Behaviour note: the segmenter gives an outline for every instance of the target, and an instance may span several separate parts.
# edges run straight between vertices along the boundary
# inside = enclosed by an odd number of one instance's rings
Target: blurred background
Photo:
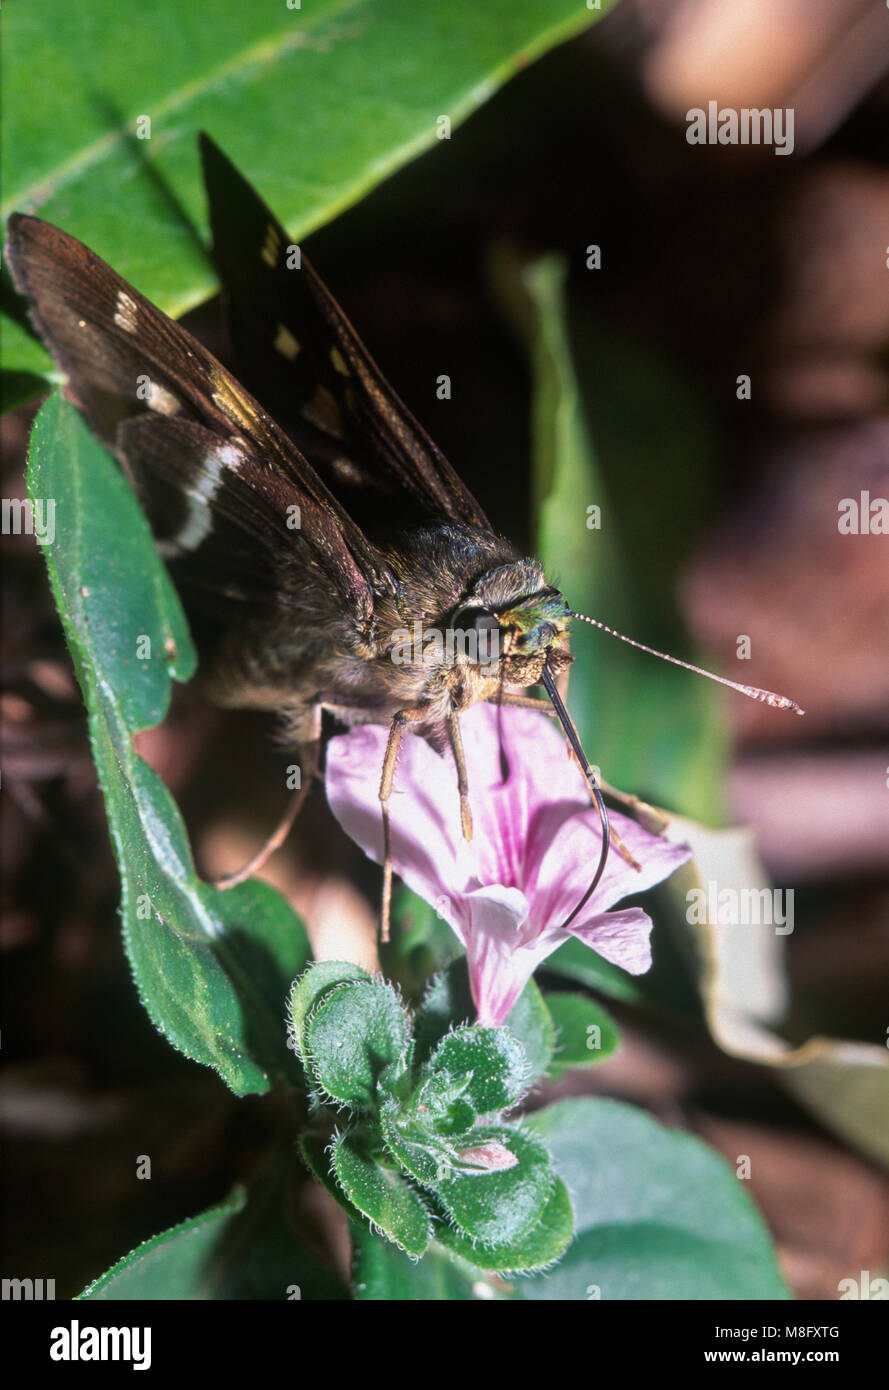
[[[885,1069],[889,1021],[889,535],[839,532],[842,499],[889,499],[889,17],[883,0],[623,0],[597,25],[525,69],[452,133],[309,239],[308,252],[390,378],[508,536],[552,561],[573,605],[669,651],[790,695],[808,711],[803,721],[725,694],[595,634],[580,633],[571,690],[590,756],[612,782],[711,827],[750,826],[754,851],[772,883],[795,892],[794,931],[741,968],[716,954],[703,963],[676,933],[656,934],[656,968],[637,999],[610,1000],[625,1037],[622,1052],[590,1073],[573,1073],[535,1098],[587,1091],[624,1097],[703,1137],[728,1157],[751,1156],[751,1190],[774,1234],[786,1275],[800,1298],[836,1298],[839,1280],[889,1274],[889,1105]],[[234,1099],[214,1075],[175,1055],[153,1030],[134,991],[118,933],[118,883],[87,743],[83,709],[35,543],[4,536],[2,771],[5,1264],[20,1274],[46,1272],[67,1297],[141,1239],[220,1199],[259,1162],[272,1126],[266,1101]],[[139,743],[180,800],[203,873],[221,873],[248,858],[281,812],[281,757],[264,718],[211,711],[190,687],[178,692],[171,718]],[[372,959],[377,876],[332,824],[319,790],[268,875],[305,915],[317,951]],[[689,146],[684,137],[688,109],[794,107],[795,151],[789,158],[766,146]],[[4,497],[20,495],[33,405],[3,418]],[[152,1184],[132,1182],[133,1148],[164,1155]],[[569,447],[586,491],[579,495],[552,451]],[[560,436],[553,391],[576,412],[572,439]],[[336,1217],[320,1207],[307,1218],[337,1243]],[[602,507],[601,531],[584,527],[587,506]],[[435,398],[439,373],[452,376],[452,399]],[[587,268],[589,246],[601,247],[601,269]],[[195,328],[214,322],[212,308],[193,315]]]

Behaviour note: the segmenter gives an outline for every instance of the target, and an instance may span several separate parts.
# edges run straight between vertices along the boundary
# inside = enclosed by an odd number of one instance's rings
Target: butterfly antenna
[[[608,814],[602,793],[592,769],[585,756],[577,730],[560,696],[550,666],[544,664],[541,679],[588,785],[598,811],[602,827],[602,844],[599,861],[595,874],[589,886],[570,914],[561,925],[562,930],[567,927],[587,903],[601,880],[605,867],[611,842],[611,832]]]
[[[640,650],[687,670],[705,677],[730,688],[750,698],[773,708],[792,711],[798,715],[802,715],[806,712],[794,701],[788,697],[757,687],[740,683],[658,650],[625,635],[598,620],[576,612],[569,612],[568,616],[582,621]]]

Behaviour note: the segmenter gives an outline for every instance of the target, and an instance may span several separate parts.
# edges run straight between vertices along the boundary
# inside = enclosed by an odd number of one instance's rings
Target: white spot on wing
[[[167,416],[175,416],[181,408],[181,402],[170,392],[165,388],[152,380],[149,389],[148,405],[150,409]]]
[[[212,530],[213,520],[211,505],[222,483],[223,475],[226,470],[237,472],[245,460],[244,453],[232,445],[218,445],[205,456],[202,470],[192,484],[182,491],[188,509],[184,523],[176,534],[163,542],[160,547],[162,553],[167,555],[196,550]]]
[[[137,332],[137,307],[132,298],[123,291],[119,291],[117,299],[113,322],[124,331],[131,334]]]

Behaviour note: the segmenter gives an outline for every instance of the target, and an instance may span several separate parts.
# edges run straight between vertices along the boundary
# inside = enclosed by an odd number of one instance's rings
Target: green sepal
[[[435,1241],[483,1270],[516,1273],[531,1272],[544,1268],[560,1258],[571,1242],[574,1232],[574,1218],[569,1194],[563,1182],[557,1178],[553,1189],[537,1221],[529,1232],[513,1241],[494,1245],[484,1245],[443,1220],[435,1225]]]
[[[327,991],[342,983],[370,979],[368,973],[360,967],[349,962],[325,961],[314,963],[293,982],[288,1005],[290,1039],[294,1049],[302,1060],[306,1061],[305,1030],[306,1020],[313,1009]]]
[[[418,1063],[426,1061],[442,1039],[453,1029],[468,1023],[476,1013],[470,990],[466,958],[461,956],[433,980],[426,991],[415,1025]],[[552,1057],[555,1039],[553,1026],[540,991],[532,978],[528,983],[503,1025],[522,1043],[526,1054],[530,1080],[544,1075]]]
[[[521,1044],[506,1029],[467,1027],[448,1034],[439,1044],[427,1064],[428,1073],[446,1076],[454,1089],[454,1098],[464,1097],[479,1115],[496,1114],[515,1104],[527,1087],[529,1072],[526,1054]]]
[[[408,1030],[404,1009],[396,992],[386,983],[369,980],[342,983],[325,992],[305,1021],[304,1030],[307,1065],[312,1076],[327,1095],[357,1110],[370,1110],[377,1104],[377,1083],[381,1074],[404,1060],[408,1049]]]
[[[435,1072],[426,1078],[416,1096],[412,1112],[419,1123],[433,1128],[437,1134],[447,1136],[461,1135],[470,1131],[477,1119],[477,1113],[466,1094],[469,1084],[469,1077],[455,1078],[444,1072]]]
[[[509,1151],[517,1161],[513,1167],[485,1170],[475,1167],[452,1168],[433,1188],[438,1202],[451,1220],[472,1239],[492,1248],[514,1244],[529,1232],[539,1220],[551,1196],[555,1180],[548,1153],[542,1145],[522,1131],[503,1127],[479,1127],[472,1132],[469,1148],[476,1150],[486,1144],[501,1146]],[[458,1157],[471,1162],[464,1150]]]
[[[433,1185],[442,1175],[443,1153],[420,1140],[406,1136],[393,1117],[383,1113],[380,1118],[381,1130],[385,1147],[392,1157],[406,1173],[424,1186]]]

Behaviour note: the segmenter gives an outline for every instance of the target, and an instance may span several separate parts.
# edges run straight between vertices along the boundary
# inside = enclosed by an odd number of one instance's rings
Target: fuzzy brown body
[[[397,659],[406,632],[447,633],[474,603],[488,614],[507,613],[518,602],[547,589],[542,569],[535,559],[520,559],[507,541],[479,528],[443,525],[404,530],[376,545],[399,577],[396,591],[375,596],[373,622],[364,629],[321,584],[308,583],[304,567],[281,565],[280,580],[288,599],[275,632],[250,623],[229,633],[210,683],[219,703],[277,710],[284,720],[285,737],[300,745],[312,738],[314,709],[321,704],[346,724],[389,723],[400,710],[414,713],[410,728],[441,751],[446,741],[446,719],[479,701],[494,700],[539,682],[545,651],[522,651],[523,635],[505,625],[497,631],[502,663],[480,662],[460,650],[442,660],[439,645],[430,641],[413,660]],[[554,623],[549,654],[551,668],[559,672],[569,663],[566,626]]]

